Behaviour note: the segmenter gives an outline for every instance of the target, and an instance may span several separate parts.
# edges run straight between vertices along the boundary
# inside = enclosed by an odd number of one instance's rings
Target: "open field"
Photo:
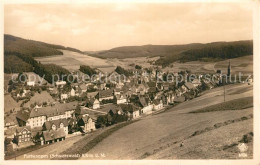
[[[223,73],[227,73],[227,69],[229,61],[230,60],[222,60],[224,61],[214,62],[209,62],[195,61],[183,63],[174,62],[171,67],[168,67],[164,68],[164,71],[168,71],[177,72],[184,70],[189,70],[193,73],[217,73],[215,72],[219,69],[222,70]],[[235,59],[230,59],[231,65],[231,73],[236,73],[240,72],[244,74],[252,74],[253,72],[253,56],[243,56],[245,57],[233,58]]]
[[[231,59],[230,58],[231,67],[232,65],[231,70],[233,74],[236,73],[241,72],[245,74],[252,74],[253,72],[253,56],[251,55],[252,56],[247,56]],[[215,70],[220,69],[224,72],[222,73],[227,73],[227,68],[229,60],[227,60],[223,61],[217,62],[215,66],[214,65]]]
[[[77,52],[73,52],[66,50],[60,50],[64,53],[61,57],[60,55],[56,56],[42,57],[34,58],[38,61],[39,61],[44,64],[55,64],[65,68],[71,71],[79,69],[80,65],[88,65],[94,68],[96,68],[104,72],[108,72],[109,73],[113,71],[117,67],[115,66],[120,66],[126,69],[129,69],[134,67],[129,65],[132,64],[137,65],[141,65],[145,67],[149,67],[150,65],[151,64],[147,61],[154,61],[158,59],[158,57],[149,58],[145,57],[132,58],[120,59],[103,59],[78,53]]]
[[[191,113],[199,113],[208,112],[217,111],[234,110],[239,110],[248,108],[253,107],[253,97],[246,97],[244,98],[236,99],[221,103],[206,107],[205,107],[201,109],[190,112]]]
[[[66,50],[60,50],[64,53],[63,54],[62,56],[56,56],[46,57],[34,58],[38,61],[39,61],[44,64],[55,64],[65,68],[69,70],[78,70],[81,64],[82,65],[88,65],[94,68],[106,68],[108,69],[114,66],[110,64],[109,64],[107,60],[93,57],[92,56],[84,55],[79,53]]]

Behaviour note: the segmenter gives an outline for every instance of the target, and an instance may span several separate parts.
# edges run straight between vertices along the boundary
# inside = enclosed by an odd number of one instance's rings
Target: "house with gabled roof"
[[[116,100],[116,104],[122,104],[127,102],[127,97],[125,95],[121,94],[119,95],[117,95],[115,96]]]
[[[95,121],[88,115],[89,116],[82,117],[77,123],[79,127],[82,127],[80,128],[84,131],[82,132],[88,133],[86,132],[91,132],[95,130],[96,130],[95,123]]]
[[[59,129],[55,130],[52,129],[48,131],[47,129],[47,131],[43,131],[43,136],[42,140],[43,140],[45,144],[48,144],[61,141],[65,140],[66,134],[63,128],[57,128]]]
[[[140,117],[141,110],[140,109],[140,108],[133,104],[122,104],[118,105],[120,106],[124,113],[128,115],[129,119],[135,119],[139,117]]]
[[[30,142],[32,141],[31,134],[31,127],[29,126],[24,126],[22,127],[17,127],[15,133],[14,137],[16,140],[18,145],[19,145],[26,142]]]
[[[68,123],[67,119],[64,118],[62,119],[47,121],[43,124],[43,131],[58,130],[56,129],[63,128],[66,134],[68,134]]]
[[[153,106],[153,105],[148,97],[140,96],[138,99],[137,105],[138,103],[141,108],[141,113],[143,113],[148,114],[152,112]]]

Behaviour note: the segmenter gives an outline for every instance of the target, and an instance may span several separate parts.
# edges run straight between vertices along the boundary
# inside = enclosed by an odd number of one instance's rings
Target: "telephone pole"
[[[226,98],[225,94],[226,96],[225,88],[225,84],[223,85],[224,95],[224,103],[226,99]]]

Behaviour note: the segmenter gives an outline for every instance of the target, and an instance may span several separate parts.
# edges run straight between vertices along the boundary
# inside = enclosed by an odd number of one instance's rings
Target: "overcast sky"
[[[219,4],[205,3],[187,4],[174,3],[168,4],[128,4],[124,3],[118,4],[108,3],[110,4],[91,4],[69,5],[56,4],[12,5],[5,5],[5,17],[4,30],[5,34],[9,34],[21,37],[26,39],[30,39],[77,48],[84,51],[111,49],[118,46],[141,45],[151,44],[164,45],[195,43],[202,43],[218,41],[226,41],[245,40],[253,38],[252,29],[252,6],[248,4],[227,4],[229,3]]]

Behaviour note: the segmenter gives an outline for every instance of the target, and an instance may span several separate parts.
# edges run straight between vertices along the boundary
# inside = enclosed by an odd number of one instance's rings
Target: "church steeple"
[[[229,62],[227,73],[227,75],[229,78],[231,74],[231,70],[230,59]]]

